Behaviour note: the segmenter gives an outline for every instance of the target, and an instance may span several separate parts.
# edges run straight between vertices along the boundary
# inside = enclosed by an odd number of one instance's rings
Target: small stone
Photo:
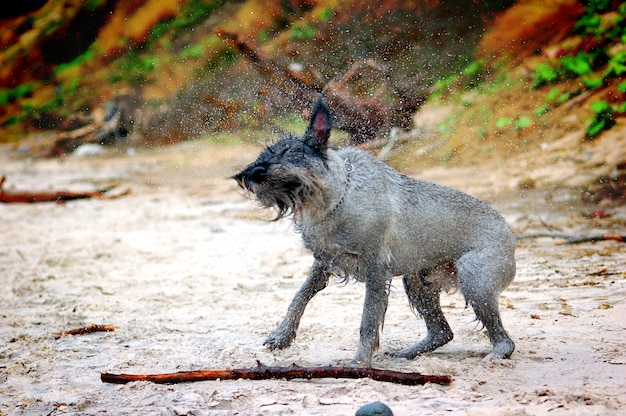
[[[393,416],[391,409],[385,404],[381,402],[373,402],[365,405],[360,408],[356,411],[355,416]]]

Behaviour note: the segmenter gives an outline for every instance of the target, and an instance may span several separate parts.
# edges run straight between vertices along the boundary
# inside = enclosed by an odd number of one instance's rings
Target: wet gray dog
[[[277,208],[277,219],[291,214],[306,246],[312,251],[315,259],[308,277],[290,304],[285,318],[264,343],[271,349],[284,349],[293,342],[305,307],[315,294],[327,286],[330,274],[365,282],[366,290],[358,348],[352,364],[363,367],[371,366],[372,355],[377,348],[387,306],[390,283],[394,276],[403,275],[403,282],[410,304],[425,321],[428,333],[422,341],[389,355],[411,359],[448,343],[454,337],[440,307],[439,291],[458,287],[486,329],[493,348],[486,358],[508,358],[514,350],[514,343],[503,328],[498,307],[498,295],[513,280],[515,273],[515,237],[501,216],[489,206],[475,198],[456,190],[429,182],[408,178],[361,150],[353,149],[332,150],[327,144],[332,124],[330,112],[321,99],[314,106],[309,125],[303,137],[285,137],[266,148],[255,161],[233,177],[241,187],[253,193],[262,206]]]

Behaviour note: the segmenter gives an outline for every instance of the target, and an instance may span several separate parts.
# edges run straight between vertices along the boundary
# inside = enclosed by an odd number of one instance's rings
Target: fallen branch
[[[517,239],[547,238],[560,238],[565,239],[565,241],[558,243],[568,245],[589,242],[607,241],[610,240],[621,242],[626,242],[626,235],[621,235],[609,234],[590,236],[578,236],[562,233],[537,233],[517,235]]]
[[[110,199],[129,194],[129,189],[115,195],[107,195],[115,186],[110,186],[100,190],[88,192],[73,192],[65,191],[43,192],[6,192],[2,187],[6,179],[4,176],[0,178],[0,202],[5,203],[28,203],[51,202],[60,202],[79,199],[96,198],[105,199]]]
[[[306,112],[321,92],[332,112],[334,126],[349,133],[353,145],[361,144],[380,136],[385,136],[393,126],[403,130],[408,129],[413,125],[413,115],[426,100],[431,91],[431,87],[426,85],[423,77],[415,77],[410,80],[411,89],[397,82],[393,82],[386,67],[371,59],[355,60],[344,74],[326,83],[324,77],[313,67],[309,74],[293,69],[274,60],[253,43],[243,38],[238,34],[219,28],[215,34],[250,62],[262,76],[268,79],[271,85],[277,88],[287,99],[274,99],[278,105],[287,102],[293,111]],[[354,81],[365,77],[379,85],[375,94],[357,94],[352,86]],[[382,99],[386,94],[391,97]]]
[[[89,333],[100,332],[105,332],[114,331],[115,327],[111,325],[106,325],[92,324],[87,326],[79,328],[63,331],[59,332],[55,337],[55,339],[58,339],[65,335],[80,335]]]
[[[300,367],[295,364],[289,367],[268,367],[257,361],[257,367],[225,370],[203,370],[158,374],[121,374],[101,373],[101,380],[106,383],[125,384],[134,381],[149,381],[159,384],[165,384],[211,380],[225,380],[248,379],[255,380],[278,379],[285,379],[289,380],[299,378],[309,379],[318,378],[368,378],[378,381],[382,381],[406,385],[420,385],[428,383],[434,383],[444,385],[450,385],[453,377],[445,375],[426,375],[414,372],[406,373],[396,371],[368,368],[338,367],[327,366],[321,367]]]
[[[72,152],[81,145],[91,143],[102,145],[116,145],[123,142],[131,132],[135,124],[135,117],[137,108],[141,100],[138,96],[131,94],[124,94],[113,97],[105,106],[104,111],[93,111],[89,118],[89,124],[79,127],[69,131],[63,131],[55,133],[55,139],[53,144],[46,154],[47,157],[59,157]]]
[[[585,237],[571,238],[563,242],[562,244],[576,244],[588,242],[594,242],[612,240],[620,242],[626,242],[626,235],[620,235],[607,234],[603,235],[589,236]]]

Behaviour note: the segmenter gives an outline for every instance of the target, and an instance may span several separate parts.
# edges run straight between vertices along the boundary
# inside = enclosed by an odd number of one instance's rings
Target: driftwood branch
[[[100,190],[88,192],[75,192],[63,191],[41,192],[11,192],[5,191],[2,187],[7,177],[2,176],[0,179],[0,202],[5,203],[28,203],[51,202],[60,202],[79,199],[96,198],[104,199],[102,198],[110,199],[129,194],[129,189],[115,195],[110,195],[106,193],[110,192],[115,186],[110,186]]]
[[[66,335],[79,335],[97,332],[105,332],[114,331],[115,327],[111,325],[106,325],[92,324],[87,326],[79,328],[63,331],[59,332],[55,337],[56,340]]]
[[[68,131],[63,131],[55,133],[55,139],[53,144],[46,154],[47,157],[59,157],[72,152],[81,145],[89,143],[104,145],[115,145],[124,141],[133,129],[135,122],[135,116],[136,110],[141,100],[138,96],[130,94],[122,94],[107,102],[103,111],[94,111],[88,119],[88,124],[73,129]]]
[[[409,373],[387,370],[368,368],[338,367],[329,366],[317,367],[302,367],[295,365],[288,367],[268,367],[257,361],[257,367],[225,370],[203,370],[158,374],[121,374],[101,373],[101,380],[106,383],[125,384],[134,381],[149,381],[159,384],[167,384],[211,380],[225,380],[248,379],[252,380],[283,379],[289,380],[299,378],[309,379],[318,378],[370,378],[377,381],[382,381],[406,385],[419,385],[430,383],[445,385],[451,384],[453,377],[445,375],[426,375],[414,372]]]
[[[621,242],[626,242],[626,235],[604,234],[606,235],[601,235],[581,237],[571,238],[563,242],[562,244],[576,244],[588,242],[594,242],[611,240]]]
[[[523,234],[517,235],[517,239],[549,238],[566,239],[559,244],[569,245],[590,242],[594,242],[611,240],[621,242],[626,242],[626,235],[607,234],[591,236],[577,236],[559,232],[557,233],[539,233]]]
[[[412,80],[411,84],[419,87],[407,88],[392,80],[387,68],[371,59],[363,60],[356,60],[346,72],[324,85],[323,77],[314,75],[319,72],[313,67],[311,75],[293,70],[288,66],[274,61],[250,41],[245,40],[238,34],[221,29],[215,32],[224,42],[248,60],[262,76],[266,78],[288,98],[283,105],[288,105],[295,111],[306,112],[319,94],[323,94],[333,114],[334,126],[351,134],[352,144],[361,144],[378,137],[387,135],[392,126],[406,130],[412,126],[413,115],[424,102],[431,91],[430,86],[419,86],[425,81],[418,77]],[[365,72],[380,85],[378,92],[372,95],[357,94],[351,87],[354,80],[363,77]],[[383,90],[391,93],[392,100],[383,100]]]

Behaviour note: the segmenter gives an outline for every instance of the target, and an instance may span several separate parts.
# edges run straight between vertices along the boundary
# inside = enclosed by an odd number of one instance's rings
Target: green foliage
[[[476,60],[469,63],[462,71],[462,75],[468,86],[472,88],[477,86],[482,82],[484,78],[484,74],[485,66],[483,60]]]
[[[168,18],[161,21],[154,25],[150,30],[148,41],[148,47],[156,41],[169,33],[174,37],[180,36],[184,32],[189,29],[200,24],[209,18],[213,12],[223,5],[226,0],[190,0],[184,3],[179,15],[175,18]]]
[[[180,58],[184,59],[188,58],[197,59],[201,58],[204,52],[205,47],[201,44],[196,44],[192,45],[189,45],[181,50],[178,55]]]
[[[5,105],[30,95],[33,91],[35,87],[35,84],[31,82],[19,85],[12,89],[0,89],[0,105]]]
[[[451,90],[453,86],[469,89],[478,87],[484,79],[485,65],[483,61],[479,60],[475,60],[466,65],[459,73],[452,73],[435,81],[433,97],[440,97],[446,93],[444,92]],[[461,103],[466,107],[470,103]]]
[[[560,79],[560,75],[556,68],[547,63],[541,63],[533,67],[533,74],[532,78],[533,80],[532,89],[537,89],[545,85],[549,85],[555,83]]]
[[[572,78],[580,78],[583,85],[588,88],[592,89],[601,87],[608,80],[626,74],[626,51],[618,49],[618,51],[610,53],[608,45],[617,43],[626,43],[626,3],[622,2],[616,9],[613,0],[586,0],[585,5],[585,11],[576,24],[573,31],[584,36],[592,36],[598,40],[600,45],[587,52],[581,50],[575,55],[567,54],[555,62],[543,62],[536,65],[533,69],[532,82],[532,90]],[[596,73],[606,64],[606,68],[600,74]]]
[[[174,36],[179,35],[184,30],[197,25],[208,19],[212,14],[216,10],[224,4],[226,0],[190,0],[185,2],[182,10],[181,11],[181,16],[172,21],[172,26],[174,30]]]
[[[570,55],[566,55],[562,57],[560,61],[563,67],[564,71],[580,76],[588,74],[592,69],[590,58],[585,52],[581,51],[575,57]]]
[[[444,137],[448,137],[455,131],[457,122],[457,117],[453,116],[448,116],[445,120],[439,123],[436,128],[439,133]]]
[[[593,13],[585,13],[579,20],[576,24],[573,29],[574,33],[585,34],[596,34],[601,24],[601,20],[599,16]]]
[[[216,74],[220,73],[231,66],[239,58],[233,51],[227,48],[225,48],[220,50],[218,54],[217,54],[204,65],[207,71],[213,74]]]
[[[55,87],[55,97],[48,101],[41,104],[34,104],[33,101],[28,99],[37,88],[41,87],[41,83],[31,82],[20,85],[11,90],[0,90],[0,105],[5,105],[14,102],[18,104],[20,112],[4,120],[3,126],[15,125],[27,119],[36,119],[43,113],[68,108],[67,103],[73,102],[71,101],[80,88],[80,82],[78,78],[73,78]],[[68,109],[68,113],[74,110]]]
[[[530,117],[524,116],[520,116],[515,119],[508,117],[500,117],[496,119],[495,127],[500,130],[506,129],[512,127],[517,130],[522,130],[527,128],[533,125],[533,121]]]
[[[604,77],[598,77],[588,76],[583,78],[582,77],[582,81],[585,86],[590,89],[594,89],[599,87],[603,85],[604,81]]]
[[[592,71],[601,65],[606,62],[606,52],[600,48],[592,53],[588,53],[581,51],[576,55],[567,54],[559,59],[558,62],[552,65],[546,62],[540,63],[533,68],[533,84],[532,88],[535,89],[562,81],[569,78],[576,78],[584,76],[590,85],[596,85],[598,81],[590,75]]]
[[[610,27],[603,27],[603,22],[600,15],[610,11],[612,7],[612,0],[588,0],[584,2],[585,4],[585,11],[574,27],[573,31],[580,34],[600,37],[608,33],[612,36],[620,36],[620,30],[617,31],[611,30],[620,24],[624,17],[623,10],[623,4],[619,7],[621,19],[617,19],[609,23],[615,26]]]
[[[534,110],[534,114],[539,117],[540,117],[546,114],[550,110],[550,106],[548,104],[544,104],[538,107]]]
[[[68,62],[57,65],[54,71],[55,74],[77,67],[89,61],[94,58],[95,54],[93,47],[89,47],[85,52]]]
[[[508,127],[512,125],[513,121],[510,117],[500,117],[496,120],[496,124],[495,125],[497,129],[503,129]]]
[[[165,19],[159,22],[153,26],[150,30],[148,39],[150,44],[163,36],[168,33],[173,24],[174,19],[170,18],[169,19]]]
[[[610,58],[607,68],[606,72],[604,74],[605,78],[613,76],[618,77],[626,73],[626,51],[624,50],[618,52]]]
[[[458,75],[456,74],[450,74],[444,78],[440,79],[435,82],[435,91],[440,92],[444,90],[449,89],[458,79]]]
[[[314,39],[316,33],[314,28],[311,24],[308,23],[304,24],[294,24],[291,29],[290,39],[294,41],[308,41]]]
[[[567,92],[563,92],[565,93],[560,94],[555,101],[556,105],[560,105],[566,102],[571,98],[572,98],[572,95],[577,95],[577,93]]]
[[[613,117],[613,108],[606,100],[599,100],[592,103],[591,107],[594,112],[594,117],[586,130],[586,134],[589,138],[593,138],[601,132],[609,129],[615,125],[616,123]]]
[[[324,22],[329,22],[327,21],[331,20],[335,13],[332,7],[327,7],[323,9],[322,9],[319,15],[320,19]]]
[[[117,71],[113,71],[109,78],[110,82],[114,83],[118,83],[122,81],[128,82],[131,86],[140,86],[149,81],[150,74],[158,69],[160,61],[160,57],[158,55],[146,54],[139,54],[136,50],[131,50],[128,54],[118,60],[115,64],[117,67]]]
[[[514,125],[515,129],[520,130],[530,127],[533,123],[532,119],[526,116],[521,116],[515,120]]]
[[[552,88],[548,93],[545,98],[545,101],[549,103],[551,103],[555,101],[557,97],[558,97],[562,94],[561,89],[557,88]]]
[[[618,113],[626,113],[626,101],[623,102],[614,107],[614,111]]]
[[[82,7],[88,10],[94,10],[99,7],[104,3],[107,1],[105,0],[86,0],[83,5]]]

